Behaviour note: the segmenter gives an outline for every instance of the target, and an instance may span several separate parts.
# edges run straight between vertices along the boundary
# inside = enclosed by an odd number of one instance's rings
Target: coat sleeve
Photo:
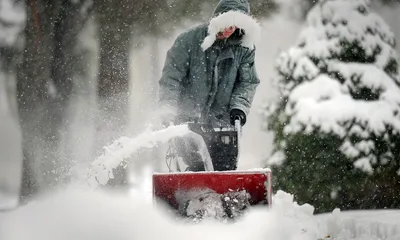
[[[190,50],[188,41],[182,33],[175,41],[172,47],[168,50],[167,55],[163,69],[161,78],[159,82],[159,103],[161,111],[165,111],[174,115],[176,114],[178,103],[182,89],[182,85],[184,80],[187,76],[189,69],[189,54]]]
[[[243,111],[247,116],[250,110],[252,104],[256,89],[260,82],[256,70],[254,61],[255,57],[255,49],[248,51],[243,58],[240,64],[238,72],[238,76],[233,90],[230,102],[230,110],[234,109],[238,109]]]

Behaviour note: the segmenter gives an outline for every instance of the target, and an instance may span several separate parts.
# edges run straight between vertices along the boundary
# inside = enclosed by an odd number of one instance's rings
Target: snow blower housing
[[[229,193],[235,193],[244,192],[248,193],[247,198],[249,205],[266,205],[271,206],[272,198],[272,173],[268,169],[247,171],[232,171],[210,172],[192,172],[170,173],[157,173],[153,175],[153,195],[156,202],[161,201],[166,203],[177,210],[184,204],[188,204],[184,200],[192,200],[188,199],[190,195],[194,197],[199,196],[206,190],[210,190],[214,193],[218,194],[222,197],[221,201],[225,200]],[[231,200],[235,202],[235,198]]]
[[[242,214],[244,210],[253,205],[262,205],[271,206],[272,188],[272,172],[268,169],[240,171],[235,170],[239,153],[239,149],[241,130],[240,122],[237,120],[234,129],[225,128],[211,129],[200,124],[190,124],[189,129],[193,132],[190,137],[197,140],[198,148],[198,152],[203,152],[202,157],[201,167],[192,168],[190,160],[182,161],[189,165],[187,168],[179,167],[179,154],[167,154],[167,158],[172,158],[176,163],[177,169],[168,173],[157,173],[153,174],[153,197],[156,203],[162,202],[166,203],[182,215],[188,217],[198,218],[211,217],[224,219],[229,218],[234,218]],[[199,160],[195,160],[193,165],[198,165]],[[172,144],[170,146],[179,148],[179,146]],[[166,163],[171,162],[171,159]]]

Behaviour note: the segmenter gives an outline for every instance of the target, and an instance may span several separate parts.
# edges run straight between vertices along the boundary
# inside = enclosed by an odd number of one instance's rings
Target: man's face
[[[223,32],[219,32],[217,35],[217,39],[226,39],[230,37],[237,28],[238,27],[232,26],[228,28],[225,28]]]

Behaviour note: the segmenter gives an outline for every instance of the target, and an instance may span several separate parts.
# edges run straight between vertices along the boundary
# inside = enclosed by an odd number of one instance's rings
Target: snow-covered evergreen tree
[[[331,210],[335,207],[348,208],[369,207],[400,207],[400,202],[392,197],[400,195],[400,86],[396,56],[394,35],[381,17],[370,11],[369,0],[321,0],[308,13],[307,20],[296,45],[280,55],[277,67],[279,74],[278,82],[281,95],[279,102],[268,106],[266,115],[269,129],[275,133],[274,152],[268,163],[274,169],[275,175],[276,187],[295,193],[300,202],[309,202],[317,207],[318,211]]]

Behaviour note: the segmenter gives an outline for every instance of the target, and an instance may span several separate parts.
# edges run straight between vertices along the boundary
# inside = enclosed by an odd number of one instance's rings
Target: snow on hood
[[[220,14],[212,18],[208,26],[208,36],[204,40],[201,46],[204,51],[211,47],[216,40],[216,36],[218,33],[231,26],[235,26],[240,29],[244,30],[244,34],[242,38],[241,45],[250,49],[254,49],[255,45],[259,38],[261,30],[261,28],[257,20],[242,11],[238,10],[231,10]]]

